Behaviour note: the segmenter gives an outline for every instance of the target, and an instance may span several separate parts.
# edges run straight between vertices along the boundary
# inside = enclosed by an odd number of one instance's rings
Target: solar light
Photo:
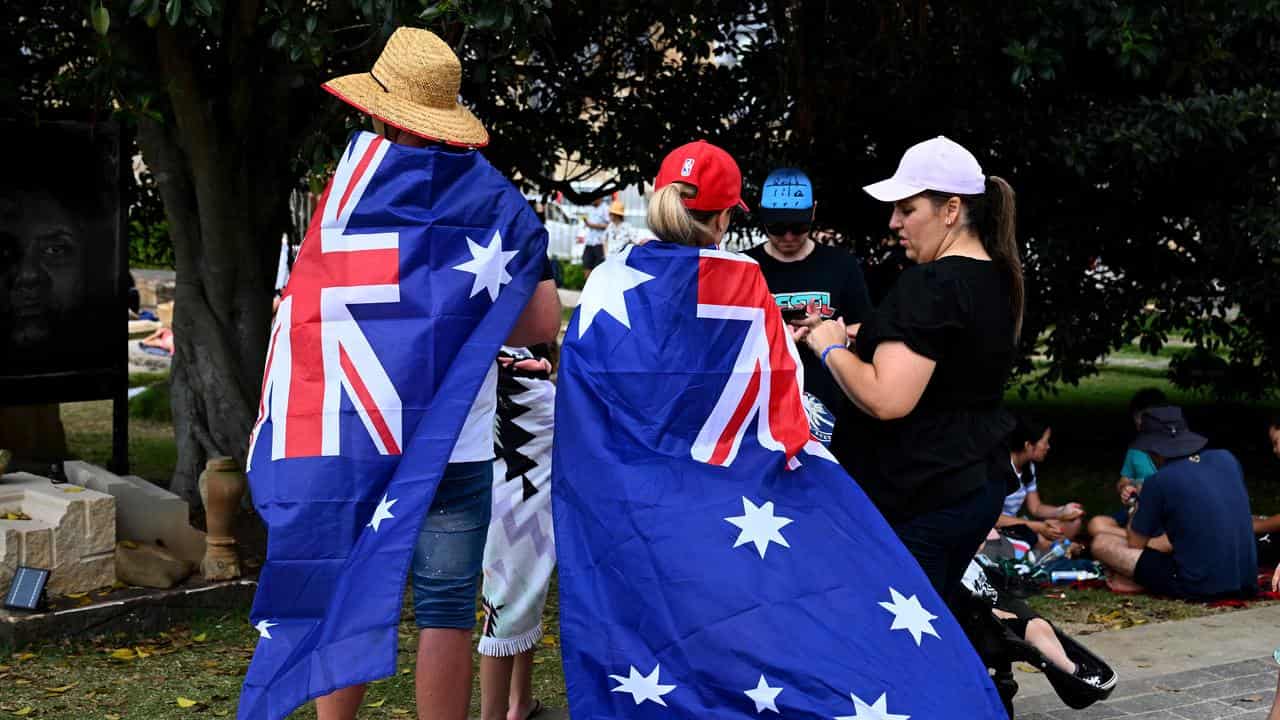
[[[19,566],[15,572],[12,583],[4,601],[4,607],[32,611],[43,609],[46,603],[45,589],[50,573],[48,569]]]

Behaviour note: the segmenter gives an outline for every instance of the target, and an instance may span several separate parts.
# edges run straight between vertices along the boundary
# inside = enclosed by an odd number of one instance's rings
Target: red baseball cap
[[[736,205],[744,210],[750,210],[741,197],[742,176],[737,163],[726,151],[702,139],[679,147],[667,155],[661,164],[654,186],[655,191],[673,182],[682,182],[693,186],[697,191],[694,197],[684,199],[685,206],[691,210],[708,211],[719,211]]]

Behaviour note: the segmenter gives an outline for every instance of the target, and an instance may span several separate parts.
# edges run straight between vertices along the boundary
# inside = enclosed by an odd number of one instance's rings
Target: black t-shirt
[[[870,363],[880,342],[903,341],[911,350],[936,362],[935,369],[917,406],[903,419],[876,422],[846,403],[835,427],[832,450],[886,516],[899,520],[948,505],[981,487],[991,477],[988,463],[1014,426],[1013,418],[1002,408],[1003,389],[1015,357],[1014,320],[1006,271],[995,262],[952,256],[906,269],[872,316],[861,327],[855,347],[860,359]]]
[[[817,244],[805,259],[789,262],[779,261],[768,254],[763,243],[745,252],[758,262],[770,291],[781,309],[804,308],[825,318],[842,317],[847,324],[863,322],[871,312],[870,300],[860,264],[856,257],[843,249]],[[843,401],[843,393],[815,354],[802,347],[800,351],[805,373],[804,389],[822,401],[835,414]]]

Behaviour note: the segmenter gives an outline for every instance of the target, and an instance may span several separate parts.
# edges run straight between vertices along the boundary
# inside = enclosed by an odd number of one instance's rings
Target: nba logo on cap
[[[686,158],[683,163],[680,173],[681,177],[689,177],[691,174],[694,166],[695,160],[694,158]]]

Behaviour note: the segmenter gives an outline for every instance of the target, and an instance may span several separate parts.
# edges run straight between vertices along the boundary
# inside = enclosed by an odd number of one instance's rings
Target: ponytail
[[[1016,234],[1016,213],[1015,194],[1008,182],[995,175],[987,177],[984,197],[986,206],[984,216],[980,218],[977,229],[984,246],[993,259],[1004,265],[1009,278],[1011,310],[1015,320],[1015,340],[1020,339],[1024,317],[1025,303],[1025,293],[1023,271]]]
[[[954,196],[960,198],[965,208],[964,224],[973,230],[994,262],[999,263],[1007,273],[1010,291],[1010,310],[1014,320],[1016,342],[1020,339],[1024,316],[1025,298],[1023,271],[1016,235],[1016,217],[1015,194],[1010,185],[1002,178],[995,176],[987,176],[984,193],[979,195],[961,195],[931,190],[926,190],[922,194],[938,207]]]
[[[708,244],[704,241],[714,234],[708,223],[716,212],[691,211],[684,205],[684,198],[694,196],[697,190],[690,184],[679,182],[672,182],[656,191],[650,200],[647,212],[647,223],[650,229],[660,240],[677,244],[696,247]]]

